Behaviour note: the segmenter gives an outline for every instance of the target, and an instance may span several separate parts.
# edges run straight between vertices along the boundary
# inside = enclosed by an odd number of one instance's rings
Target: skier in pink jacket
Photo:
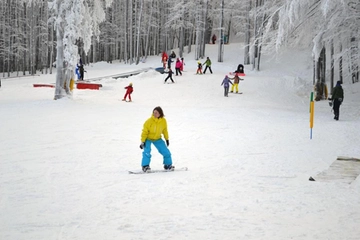
[[[182,67],[182,63],[179,58],[177,58],[175,66],[176,71],[176,75],[177,77],[179,73],[181,77],[182,75],[181,69]]]

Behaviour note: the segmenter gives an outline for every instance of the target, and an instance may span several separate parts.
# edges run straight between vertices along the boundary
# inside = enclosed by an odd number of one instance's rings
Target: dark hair
[[[153,113],[156,109],[157,113],[158,111],[160,115],[159,119],[160,118],[164,117],[164,114],[162,108],[159,106],[158,106],[154,108],[153,111]]]

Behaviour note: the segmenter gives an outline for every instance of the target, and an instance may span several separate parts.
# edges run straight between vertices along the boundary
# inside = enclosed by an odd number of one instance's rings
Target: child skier
[[[222,82],[221,87],[223,84],[224,88],[224,96],[227,97],[228,97],[229,88],[229,84],[233,85],[228,76],[229,75],[225,75],[225,77]]]
[[[181,61],[182,65],[181,66],[180,71],[183,72],[183,68],[185,64],[184,59],[182,56]]]
[[[132,101],[131,96],[131,95],[133,91],[132,83],[129,84],[129,85],[125,87],[126,91],[126,92],[123,99],[122,100],[122,101],[126,101],[127,95],[129,98],[129,102],[130,102]]]
[[[241,78],[240,78],[237,73],[236,73],[234,77],[229,79],[235,80],[234,81],[234,82],[231,88],[231,91],[229,92],[233,93],[234,91],[234,87],[236,91],[237,94],[238,92],[238,85],[240,80],[245,80]]]
[[[196,62],[198,63],[198,66],[196,74],[202,74],[202,65],[200,61]]]
[[[173,71],[171,69],[170,67],[168,70],[169,71],[164,73],[168,73],[168,76],[165,78],[164,83],[166,83],[166,82],[170,77],[170,79],[172,82],[173,84],[174,82],[174,80],[172,78]]]
[[[177,77],[179,73],[181,77],[182,75],[181,69],[182,67],[182,63],[179,58],[177,58],[175,66],[176,74]]]

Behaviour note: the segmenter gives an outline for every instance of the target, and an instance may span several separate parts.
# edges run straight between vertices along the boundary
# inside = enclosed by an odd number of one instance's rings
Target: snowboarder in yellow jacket
[[[164,118],[164,114],[162,108],[158,106],[154,108],[152,116],[144,123],[141,136],[141,140],[140,149],[143,149],[143,154],[142,161],[141,165],[144,172],[151,170],[150,166],[151,156],[151,143],[156,147],[160,154],[162,154],[163,158],[164,170],[173,170],[171,154],[168,148],[169,144],[169,138],[166,119]],[[165,141],[161,138],[163,134]]]

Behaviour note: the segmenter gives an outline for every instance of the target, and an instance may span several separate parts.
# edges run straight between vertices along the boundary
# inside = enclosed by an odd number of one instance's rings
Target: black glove
[[[141,148],[139,149],[143,149],[145,146],[145,142],[142,142],[139,147]]]
[[[166,140],[166,145],[169,146],[169,140]]]

